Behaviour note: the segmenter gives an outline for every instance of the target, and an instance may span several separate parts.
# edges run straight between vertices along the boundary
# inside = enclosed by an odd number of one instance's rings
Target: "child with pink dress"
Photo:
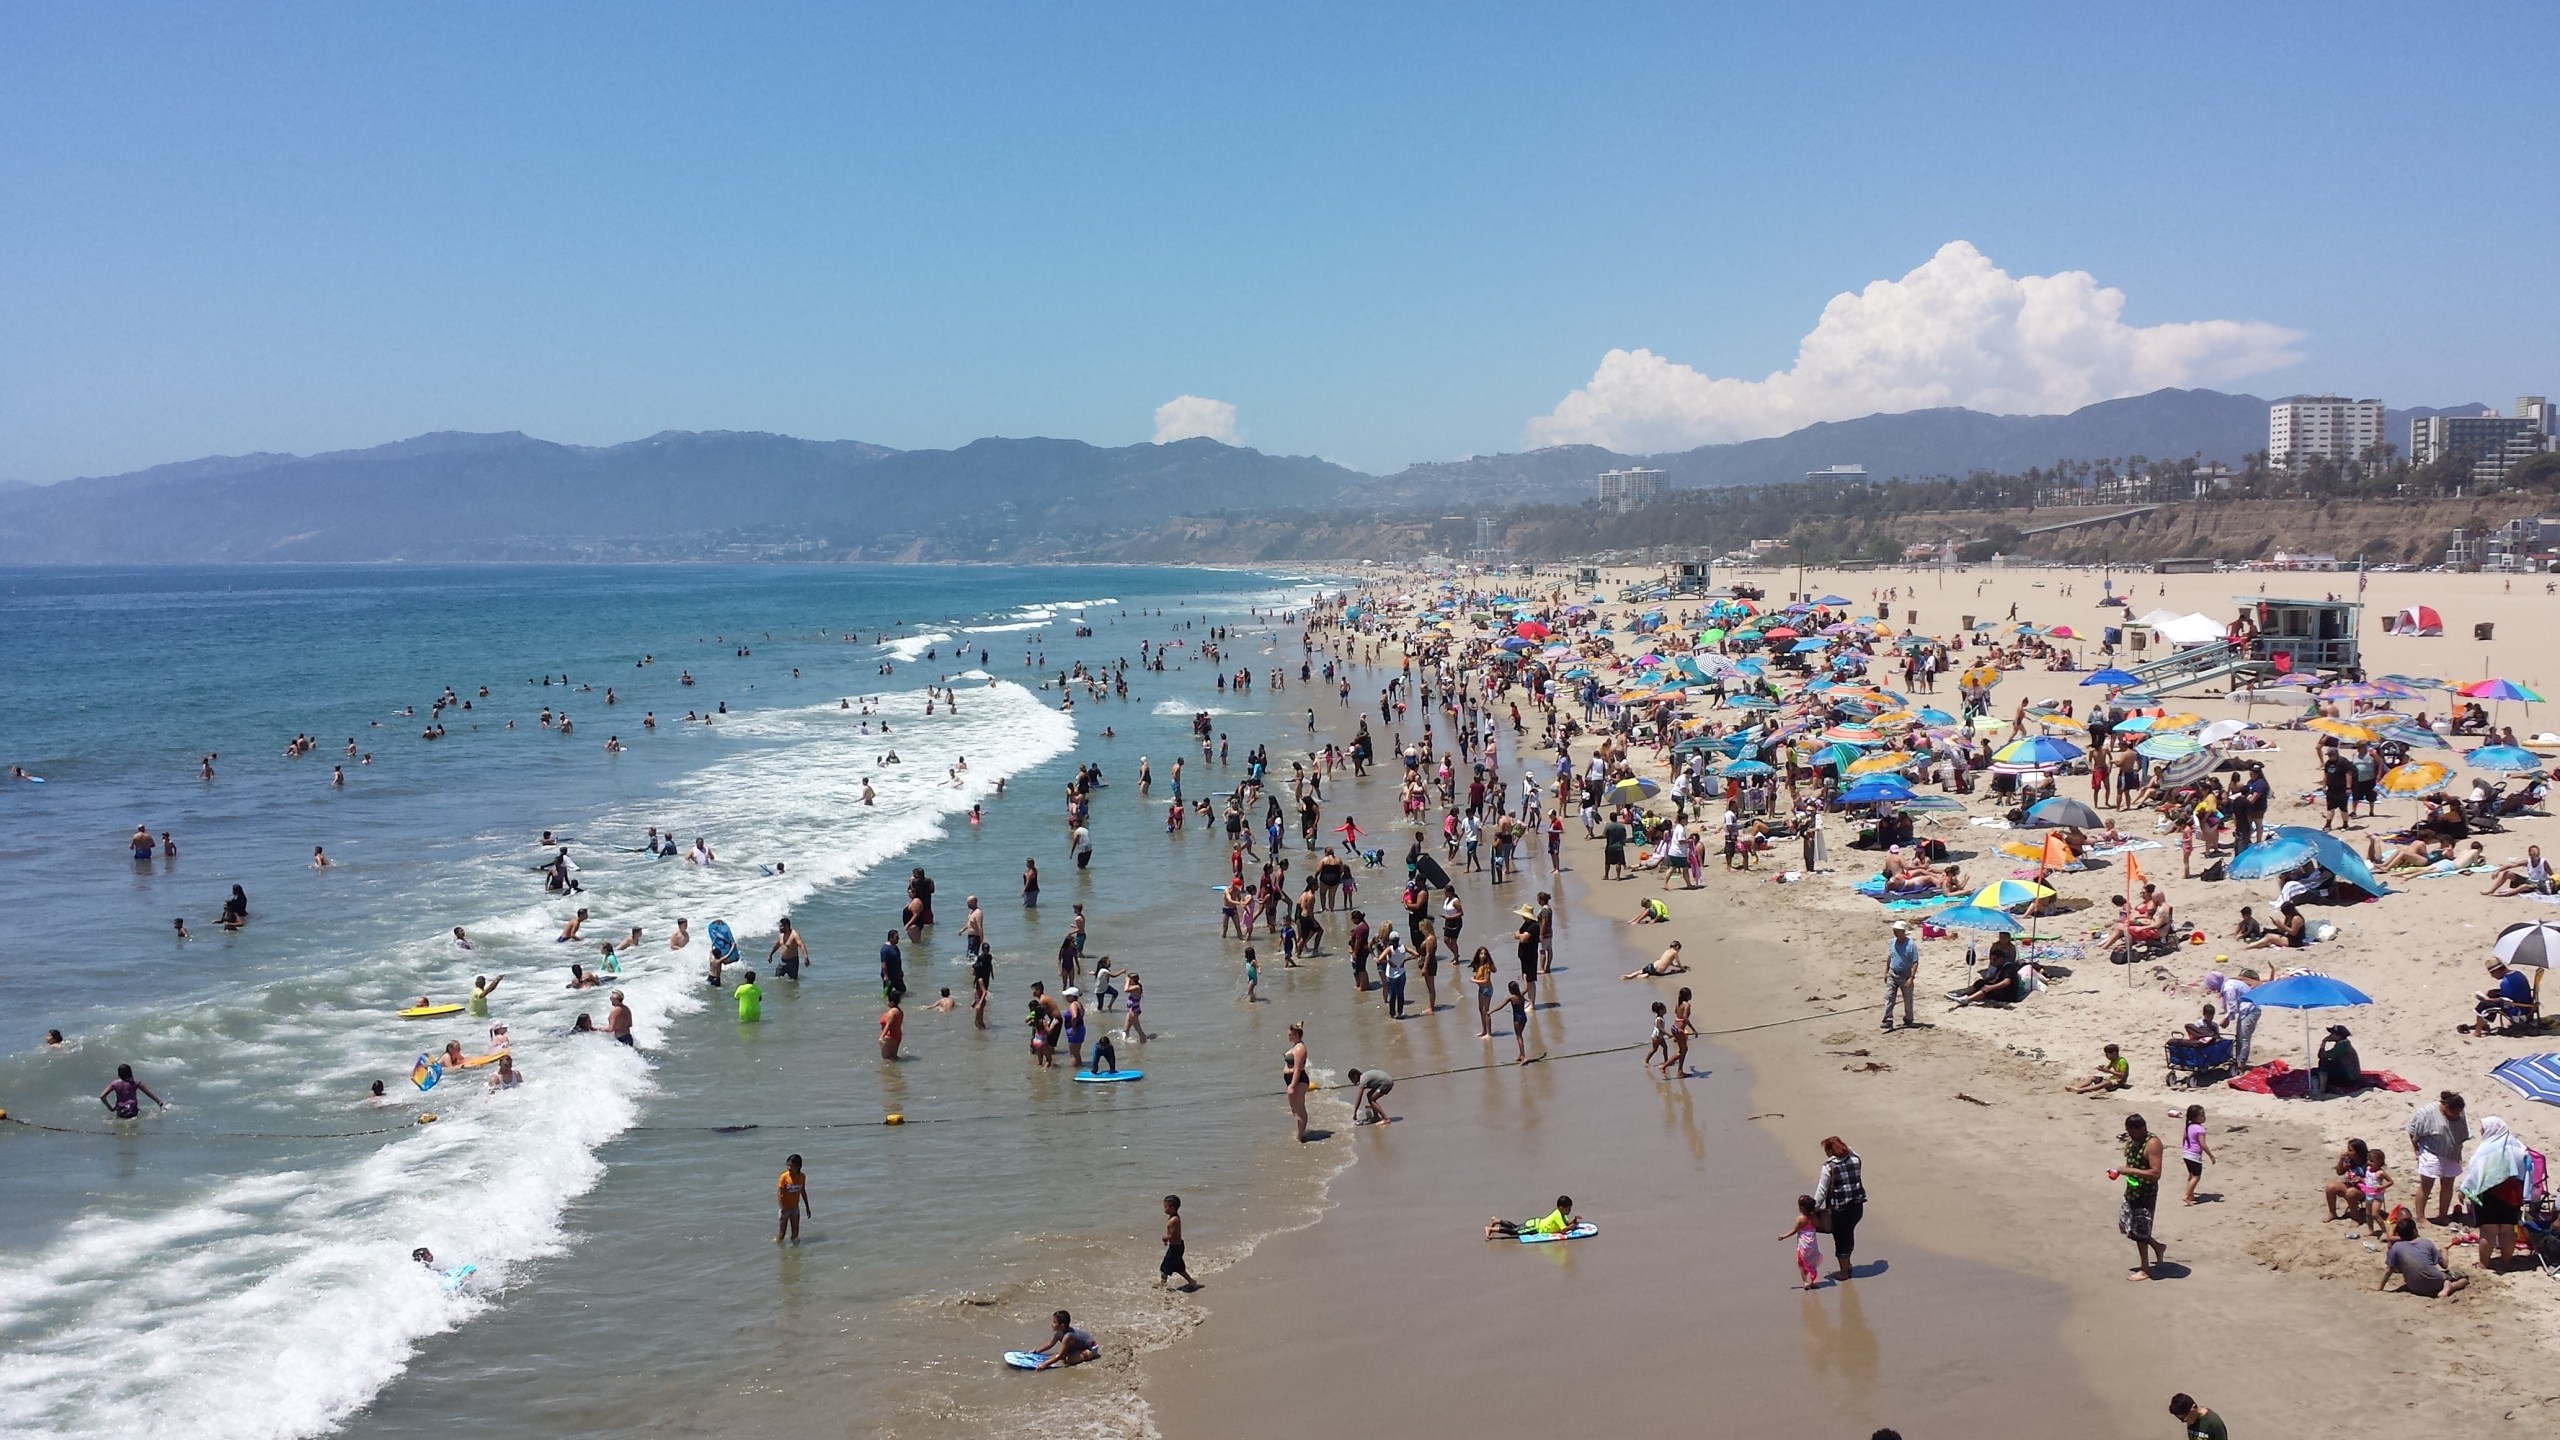
[[[1815,1201],[1811,1195],[1799,1195],[1798,1200],[1798,1214],[1794,1228],[1781,1238],[1792,1238],[1795,1243],[1795,1255],[1805,1291],[1817,1288],[1820,1282],[1819,1265],[1820,1260]]]

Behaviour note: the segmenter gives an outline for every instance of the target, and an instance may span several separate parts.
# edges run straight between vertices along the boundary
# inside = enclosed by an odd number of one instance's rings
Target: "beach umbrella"
[[[1515,627],[1515,633],[1523,637],[1534,640],[1547,638],[1550,633],[1549,628],[1543,623],[1532,620],[1519,622]]]
[[[2045,826],[2101,827],[2106,822],[2089,804],[2075,798],[2064,796],[2055,796],[2039,802],[2027,810],[2026,819],[2031,824]]]
[[[1783,624],[1769,627],[1759,633],[1764,640],[1792,640],[1798,638],[1800,633],[1794,628]]]
[[[2323,975],[2306,973],[2287,977],[2251,988],[2248,998],[2262,1008],[2295,1009],[2303,1014],[2304,1052],[2307,1058],[2312,1052],[2309,1027],[2311,1010],[2353,1007],[2372,1003],[2369,996],[2342,981]]]
[[[1953,930],[2022,934],[2027,927],[2001,910],[1968,903],[1929,915],[1927,919],[1938,927]]]
[[[2066,624],[2052,627],[2045,633],[2052,638],[2074,640],[2082,638],[2072,627]]]
[[[1661,785],[1648,777],[1639,776],[1620,780],[1610,787],[1604,797],[1613,804],[1640,804],[1660,793]]]
[[[2183,735],[2156,735],[2136,745],[2136,752],[2146,758],[2163,761],[2174,760],[2198,753],[2204,748],[2201,742],[2192,737]]]
[[[1702,642],[1710,644],[1720,642],[1726,638],[1728,633],[1724,628],[1711,626],[1699,632],[1699,638]]]
[[[2333,875],[2378,896],[2385,891],[2360,852],[2333,834],[2301,826],[2282,826],[2270,831],[2266,837],[2233,857],[2225,872],[2232,879],[2261,879],[2284,875],[2308,862],[2319,864]]]
[[[2189,712],[2182,712],[2155,719],[2151,733],[2158,734],[2184,730],[2201,726],[2204,722],[2202,716]]]
[[[2385,680],[2381,681],[2343,682],[2317,691],[2322,699],[2354,701],[2413,699],[2417,692],[2411,687]]]
[[[1890,751],[1877,754],[1863,756],[1849,763],[1843,770],[1845,776],[1863,776],[1901,771],[1913,763],[1915,757],[1907,752]]]
[[[2503,1062],[2491,1071],[2491,1075],[2519,1093],[2524,1098],[2547,1104],[2560,1105],[2560,1053],[2517,1057]]]
[[[1499,642],[1499,648],[1515,652],[1524,652],[1534,648],[1533,642],[1515,635],[1504,639]]]
[[[2474,768],[2495,774],[2518,774],[2538,772],[2546,767],[2543,758],[2519,746],[2496,745],[2483,747],[2465,754],[2465,762]]]
[[[2145,715],[2134,715],[2115,723],[2113,727],[2114,733],[2126,733],[2141,734],[2149,732],[2156,722],[2156,717]]]
[[[1811,753],[1806,762],[1810,767],[1817,768],[1828,766],[1840,769],[1845,773],[1846,767],[1863,756],[1864,752],[1854,745],[1835,742]]]
[[[1791,648],[1791,653],[1804,654],[1821,652],[1828,649],[1831,642],[1825,639],[1809,638],[1798,640]]]
[[[1915,795],[1910,799],[1899,803],[1905,812],[1943,813],[1962,812],[1965,808],[1964,803],[1952,796],[1942,795]]]
[[[2382,677],[2387,681],[2416,690],[2442,690],[2447,688],[2446,682],[2433,677],[2413,676],[2394,673]]]
[[[1886,802],[1905,802],[1915,797],[1907,782],[1899,776],[1868,776],[1844,790],[1839,797],[1839,803],[1846,805],[1862,805]]]
[[[2550,969],[2555,956],[2560,956],[2560,924],[2548,921],[2525,921],[2509,925],[2500,932],[2493,943],[2493,951],[2500,960],[2511,966]]]
[[[1755,759],[1732,759],[1720,766],[1717,773],[1730,776],[1753,777],[1774,774],[1774,767],[1765,762]]]
[[[1836,742],[1854,745],[1873,745],[1883,743],[1884,737],[1878,732],[1868,726],[1846,724],[1827,727],[1823,733],[1825,738]]]
[[[2380,776],[2378,783],[2383,790],[2399,795],[2426,795],[2443,788],[2451,776],[2451,769],[2441,762],[2429,760],[2414,760],[2392,768]]]
[[[2140,678],[2129,671],[2114,666],[2092,672],[2080,682],[2081,686],[2131,687],[2140,684]]]
[[[2212,722],[2198,731],[2196,738],[2204,744],[2215,744],[2235,737],[2254,727],[2251,722],[2239,719],[2225,719]]]
[[[1968,906],[2004,910],[2053,896],[2056,892],[2044,885],[2017,879],[2002,879],[1985,886],[1966,902]]]
[[[1915,712],[1915,718],[1926,727],[1949,727],[1959,724],[1958,717],[1935,707],[1924,707]]]
[[[2377,741],[2381,738],[2380,732],[2368,726],[2326,717],[2317,717],[2306,722],[2306,728],[2352,743],[2365,743]]]
[[[2206,749],[2200,749],[2161,763],[2152,774],[2165,786],[2173,788],[2192,783],[2211,773],[2220,763],[2221,757],[2219,753]],[[2169,740],[2182,737],[2163,737]]]
[[[1758,694],[1746,694],[1727,698],[1725,703],[1728,707],[1750,710],[1775,710],[1780,708],[1778,702]]]
[[[2451,742],[2431,729],[2404,721],[2383,726],[2381,731],[2385,738],[2413,748],[2452,749]]]
[[[2454,692],[2468,698],[2539,703],[2544,699],[2537,693],[2510,680],[2492,677],[2457,687]]]
[[[1995,763],[2024,768],[2042,768],[2060,766],[2080,757],[2084,753],[2080,747],[2059,738],[2039,735],[2016,740],[1996,751],[1993,757]]]
[[[1833,594],[1822,597],[1816,603],[1825,606],[1844,606],[1854,603],[1850,599]]]

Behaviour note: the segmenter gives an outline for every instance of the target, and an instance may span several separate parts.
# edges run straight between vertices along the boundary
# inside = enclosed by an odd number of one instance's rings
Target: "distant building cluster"
[[[2481,488],[2501,487],[2518,464],[2560,442],[2560,424],[2545,396],[2520,396],[2511,415],[2492,411],[2476,416],[2423,416],[2412,419],[2405,453],[2412,464],[2424,466],[2458,453],[2471,457],[2470,483]],[[2365,458],[2385,443],[2386,409],[2383,401],[2318,395],[2278,402],[2270,406],[2268,454],[2270,466],[2284,471],[2315,457],[2342,463]]]
[[[2386,438],[2385,404],[2377,399],[2351,399],[2335,396],[2318,396],[2278,402],[2270,407],[2268,456],[2271,467],[2284,470],[2316,456],[2340,462],[2354,460],[2379,447]]]
[[[2549,570],[2560,560],[2560,517],[2519,517],[2493,529],[2477,530],[2458,528],[2453,530],[2443,563],[2451,569],[2509,572]]]
[[[1666,472],[1657,469],[1625,468],[1605,471],[1597,476],[1597,498],[1601,509],[1622,514],[1653,503],[1661,497]]]
[[[2439,416],[2418,418],[2412,422],[2408,456],[2414,464],[2424,465],[2451,454],[2466,453],[2472,457],[2471,483],[2491,489],[2503,484],[2514,468],[2537,453],[2553,448],[2557,433],[2550,401],[2543,396],[2520,396],[2511,415],[2500,415],[2494,410],[2480,416]]]

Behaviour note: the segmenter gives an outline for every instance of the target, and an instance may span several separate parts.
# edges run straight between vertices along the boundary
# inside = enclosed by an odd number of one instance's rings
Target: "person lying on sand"
[[[1484,1233],[1486,1239],[1517,1237],[1524,1234],[1561,1235],[1584,1222],[1574,1210],[1570,1195],[1559,1195],[1553,1212],[1536,1220],[1521,1222],[1512,1222],[1496,1217],[1488,1220]]]
[[[2380,872],[2397,873],[2429,869],[2439,861],[2450,858],[2454,852],[2451,844],[2436,840],[2424,840],[2396,845],[2387,852],[2382,850],[2376,837],[2370,834],[2364,851],[2367,861]]]
[[[1630,980],[1638,978],[1656,978],[1685,973],[1690,969],[1681,959],[1682,942],[1675,940],[1662,953],[1658,958],[1622,976],[1621,980]]]

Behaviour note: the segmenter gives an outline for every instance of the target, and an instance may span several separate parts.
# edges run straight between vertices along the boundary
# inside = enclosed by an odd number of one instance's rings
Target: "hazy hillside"
[[[1675,488],[1785,483],[1832,465],[1862,465],[1874,479],[1952,475],[2133,455],[2235,461],[2266,444],[2266,401],[2250,396],[2166,389],[2057,416],[2001,416],[1947,408],[1815,425],[1781,437],[1638,458],[1587,445],[1418,465],[1378,478],[1313,458],[1273,456],[1204,439],[1108,448],[1059,439],[983,439],[953,450],[894,451],[877,445],[742,432],[669,432],[609,448],[562,445],[517,434],[433,434],[361,451],[219,457],[46,486],[0,487],[0,563],[742,558],[875,559],[1074,558],[1153,532],[1180,518],[1298,510],[1320,534],[1254,540],[1288,550],[1392,517],[1474,514],[1524,505],[1573,506],[1589,498],[1599,471],[1638,463],[1665,470]],[[2408,416],[2431,411],[2393,411],[2393,437],[2404,440]]]

